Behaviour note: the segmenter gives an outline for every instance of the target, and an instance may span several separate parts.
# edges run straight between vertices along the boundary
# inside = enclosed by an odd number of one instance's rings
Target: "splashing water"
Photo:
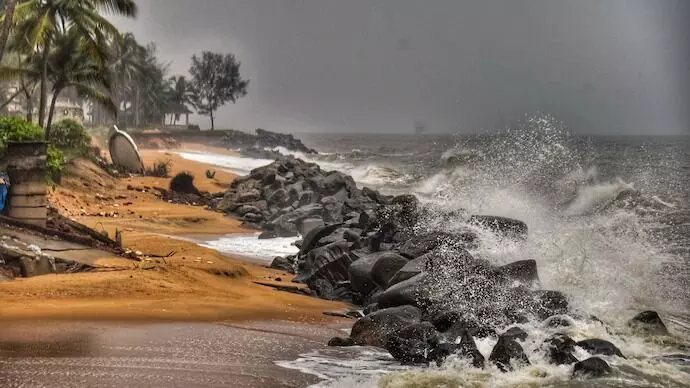
[[[579,319],[566,332],[576,340],[595,337],[609,340],[619,346],[628,359],[605,358],[619,373],[613,378],[597,380],[597,386],[621,387],[626,386],[673,387],[690,386],[690,372],[687,362],[678,364],[662,361],[659,356],[681,352],[690,337],[690,274],[687,268],[690,258],[671,248],[679,246],[687,251],[688,239],[683,234],[690,222],[690,213],[680,205],[687,194],[678,188],[677,182],[669,183],[660,179],[678,180],[678,176],[664,176],[651,168],[659,165],[667,171],[685,171],[673,165],[644,162],[621,170],[623,178],[610,166],[624,163],[627,151],[609,156],[605,175],[595,163],[603,153],[588,141],[572,137],[563,124],[546,115],[528,116],[522,123],[495,136],[471,137],[440,153],[436,174],[429,174],[411,188],[429,208],[448,210],[465,209],[464,214],[489,214],[521,219],[529,226],[529,238],[523,242],[508,240],[466,223],[463,217],[452,221],[429,218],[419,228],[451,231],[462,228],[474,228],[483,243],[471,254],[497,265],[529,259],[537,261],[542,288],[562,291],[567,295],[571,306],[584,314],[594,314],[611,326]],[[533,365],[507,374],[490,368],[483,370],[474,369],[461,360],[450,359],[438,368],[403,368],[369,362],[371,348],[350,349],[347,354],[315,354],[283,365],[307,371],[319,368],[321,377],[327,379],[321,386],[346,387],[491,387],[516,386],[589,387],[591,382],[570,381],[571,366],[551,366],[537,348],[553,331],[535,321],[522,326],[529,334],[525,349]],[[658,310],[676,336],[670,339],[634,336],[626,330],[625,322],[637,312],[646,309]],[[442,295],[457,289],[457,277],[439,275],[432,288]],[[480,352],[487,358],[496,339],[477,341]],[[646,154],[649,150],[637,149],[635,163],[660,157]],[[338,370],[352,366],[350,375],[330,374],[324,364]],[[667,189],[675,198],[665,197],[656,189]],[[584,353],[575,355],[581,360],[589,355]],[[356,373],[353,369],[367,369],[366,373]],[[675,227],[676,236],[668,232]]]

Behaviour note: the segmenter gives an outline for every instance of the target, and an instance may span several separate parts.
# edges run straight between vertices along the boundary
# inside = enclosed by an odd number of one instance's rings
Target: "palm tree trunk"
[[[45,130],[45,140],[49,140],[50,131],[53,119],[55,106],[57,98],[60,92],[59,90],[56,90],[53,94],[48,115],[48,119],[47,124]]]
[[[7,41],[9,37],[10,32],[12,25],[14,10],[17,4],[18,0],[7,0],[5,7],[5,18],[2,25],[0,32],[0,63],[4,55],[5,50]]]
[[[138,84],[136,87],[134,106],[135,127],[138,128],[140,125],[140,114],[139,110],[140,100],[140,90]]]
[[[215,129],[214,125],[214,121],[213,110],[210,110],[211,127],[211,131],[214,131]]]
[[[45,119],[46,108],[47,98],[47,84],[48,62],[49,46],[47,42],[44,45],[42,56],[42,67],[40,89],[40,96],[38,118],[39,122],[39,126],[43,127],[46,132],[50,130],[46,127],[44,127]]]

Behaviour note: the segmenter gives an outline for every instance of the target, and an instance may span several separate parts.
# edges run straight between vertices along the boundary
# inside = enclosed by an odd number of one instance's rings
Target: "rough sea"
[[[306,145],[320,151],[319,155],[295,154],[281,148],[276,151],[318,163],[323,169],[343,171],[353,176],[359,186],[368,186],[389,194],[414,193],[430,208],[461,209],[470,214],[486,214],[513,217],[527,222],[530,237],[521,243],[499,239],[478,229],[484,243],[474,253],[499,265],[519,260],[536,259],[542,288],[565,292],[573,308],[595,315],[608,324],[578,322],[566,331],[574,340],[596,337],[612,341],[628,358],[605,358],[617,371],[612,377],[591,381],[570,381],[571,366],[550,366],[538,351],[539,344],[554,331],[535,322],[521,325],[530,335],[524,345],[532,366],[503,374],[495,368],[476,369],[461,360],[449,358],[443,365],[424,368],[400,366],[384,351],[373,348],[338,348],[302,354],[298,359],[278,361],[278,365],[319,376],[324,387],[690,387],[690,136],[574,136],[564,124],[548,116],[530,116],[514,127],[485,134],[463,135],[401,134],[297,134]],[[658,311],[673,334],[671,338],[637,336],[629,332],[624,323],[638,312],[649,309]],[[265,242],[246,237],[240,240],[213,241],[208,244],[220,250],[251,255],[261,243],[264,259],[295,252],[287,240],[275,241],[275,252]],[[271,160],[182,153],[187,158],[210,162],[243,174]],[[478,348],[487,358],[496,339],[477,340]],[[428,227],[454,229],[462,226],[462,222],[439,224],[430,219]]]

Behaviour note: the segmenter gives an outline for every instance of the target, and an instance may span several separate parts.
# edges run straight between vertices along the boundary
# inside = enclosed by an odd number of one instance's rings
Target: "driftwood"
[[[306,288],[301,288],[296,286],[280,285],[271,283],[255,281],[254,283],[259,285],[273,288],[277,290],[282,291],[289,292],[301,295],[313,296],[310,290]]]
[[[69,233],[32,224],[27,223],[20,220],[0,215],[0,221],[8,225],[38,232],[42,234],[56,236],[63,240],[88,246],[98,248],[99,246],[96,242],[100,242],[108,247],[120,251],[116,241],[110,239],[107,235],[100,233],[85,226],[68,219],[64,219],[69,225],[78,231],[90,236],[91,238],[84,237]]]

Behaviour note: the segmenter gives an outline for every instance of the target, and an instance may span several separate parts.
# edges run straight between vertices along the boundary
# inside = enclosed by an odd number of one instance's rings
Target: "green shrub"
[[[56,183],[59,183],[61,178],[65,163],[66,163],[65,158],[63,151],[54,145],[49,143],[47,150],[47,174],[49,179]]]
[[[91,143],[91,137],[80,123],[72,119],[64,119],[52,125],[49,138],[50,143],[65,151],[75,155],[81,156],[88,155]]]
[[[158,160],[150,167],[145,169],[145,175],[155,177],[168,177],[172,163],[171,160]]]
[[[22,118],[16,117],[0,117],[0,157],[2,157],[5,153],[8,141],[35,141],[43,139],[44,131],[40,126],[28,122]]]

